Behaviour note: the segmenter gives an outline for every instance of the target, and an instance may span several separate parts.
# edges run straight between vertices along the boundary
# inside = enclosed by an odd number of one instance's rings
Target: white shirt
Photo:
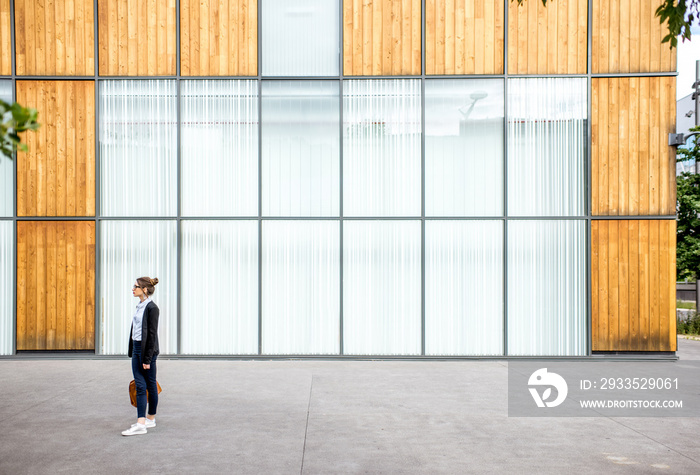
[[[132,320],[132,339],[135,341],[142,341],[142,322],[145,308],[149,302],[152,302],[150,297],[143,301],[137,304],[135,313]]]

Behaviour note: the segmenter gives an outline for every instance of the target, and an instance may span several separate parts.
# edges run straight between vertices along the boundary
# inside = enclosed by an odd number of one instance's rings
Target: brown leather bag
[[[131,403],[132,406],[137,407],[137,394],[135,380],[132,380],[129,384],[129,392]],[[157,381],[157,386],[158,392],[159,394],[163,391],[159,383]],[[147,397],[148,395],[148,390],[147,392]]]

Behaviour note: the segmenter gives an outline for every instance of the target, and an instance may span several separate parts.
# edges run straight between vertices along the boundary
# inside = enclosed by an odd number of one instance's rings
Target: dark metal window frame
[[[96,356],[102,346],[100,320],[100,291],[101,275],[100,260],[101,246],[100,225],[102,221],[117,220],[170,220],[176,222],[177,270],[176,294],[177,336],[175,356],[180,357],[181,339],[181,287],[182,259],[181,224],[183,220],[258,220],[258,353],[254,355],[220,355],[230,359],[265,358],[398,359],[409,360],[543,358],[539,357],[508,357],[508,257],[508,223],[514,220],[585,220],[586,246],[585,266],[586,278],[586,350],[584,356],[554,356],[546,358],[559,359],[589,359],[592,355],[591,220],[644,219],[675,220],[677,216],[591,216],[591,128],[592,110],[591,84],[594,77],[644,77],[677,76],[676,72],[592,74],[592,2],[588,1],[587,36],[587,72],[583,74],[541,75],[508,74],[508,3],[512,0],[504,0],[504,26],[503,73],[487,75],[426,75],[425,70],[425,18],[426,0],[421,1],[421,75],[410,76],[343,76],[343,0],[338,0],[339,48],[339,76],[262,76],[262,24],[261,6],[264,0],[258,0],[257,17],[257,76],[182,76],[180,68],[180,0],[176,0],[176,74],[163,76],[99,76],[99,43],[98,0],[93,0],[94,16],[94,76],[17,76],[16,68],[15,0],[10,0],[11,44],[11,75],[0,78],[12,80],[12,98],[16,101],[16,80],[90,80],[95,82],[95,217],[21,217],[17,215],[17,159],[13,160],[13,215],[0,220],[13,222],[13,295],[12,354],[16,356],[17,325],[17,221],[91,221],[95,223],[95,349]],[[503,215],[471,217],[425,217],[425,81],[432,79],[475,79],[500,78],[504,80],[503,189]],[[584,174],[584,215],[563,217],[531,216],[508,216],[508,150],[507,131],[508,109],[508,79],[518,77],[578,77],[586,79],[588,87]],[[345,217],[343,211],[343,81],[347,79],[420,79],[421,85],[421,216],[409,217]],[[335,80],[339,82],[340,140],[339,217],[263,217],[262,212],[262,83],[268,80]],[[503,356],[432,356],[425,353],[425,220],[503,220]],[[421,220],[421,356],[345,355],[343,343],[343,224],[345,220]],[[208,80],[244,79],[258,81],[258,216],[232,217],[184,217],[181,212],[181,80]],[[100,82],[115,79],[139,80],[174,79],[177,85],[177,215],[166,217],[109,217],[100,215]],[[262,250],[262,223],[267,220],[334,220],[339,222],[340,232],[340,333],[340,353],[336,355],[271,355],[262,353]],[[646,357],[658,358],[660,354]]]

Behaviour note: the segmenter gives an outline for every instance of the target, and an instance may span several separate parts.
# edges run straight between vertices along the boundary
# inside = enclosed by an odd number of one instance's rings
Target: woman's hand
[[[143,368],[146,370],[150,369],[150,364],[143,364]]]

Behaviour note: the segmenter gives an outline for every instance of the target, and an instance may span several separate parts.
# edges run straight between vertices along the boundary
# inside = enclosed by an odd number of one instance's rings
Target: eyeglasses
[[[134,285],[132,289],[132,290],[141,289],[142,287],[135,285]]]

